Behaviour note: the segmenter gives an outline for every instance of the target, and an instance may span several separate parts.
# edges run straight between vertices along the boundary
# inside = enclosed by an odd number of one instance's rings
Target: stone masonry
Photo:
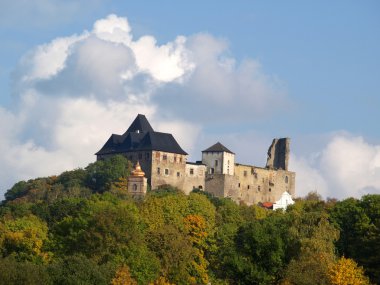
[[[202,160],[195,163],[187,162],[187,154],[179,145],[171,134],[155,132],[144,115],[138,115],[126,132],[122,135],[113,134],[97,154],[97,159],[105,159],[113,155],[120,154],[125,156],[135,165],[139,166],[152,190],[164,185],[172,185],[182,190],[187,194],[196,188],[213,194],[218,197],[227,197],[237,202],[249,205],[267,202],[276,202],[281,198],[283,193],[288,192],[293,198],[295,194],[295,173],[288,170],[290,138],[274,139],[268,150],[268,155],[266,167],[260,167],[235,163],[235,154],[219,142],[202,151]],[[141,177],[132,179],[138,187],[144,184]],[[139,180],[142,184],[137,184]],[[130,187],[137,187],[132,185]]]

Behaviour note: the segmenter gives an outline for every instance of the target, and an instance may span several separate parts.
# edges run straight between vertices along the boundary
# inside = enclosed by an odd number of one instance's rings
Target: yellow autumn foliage
[[[129,267],[127,266],[122,266],[117,270],[114,278],[112,279],[111,284],[114,285],[137,285],[137,282],[132,278],[130,274]]]
[[[332,285],[370,285],[368,278],[364,275],[364,271],[362,267],[358,266],[356,262],[349,258],[345,258],[343,255],[337,262],[330,266],[328,276],[329,274],[330,281]]]

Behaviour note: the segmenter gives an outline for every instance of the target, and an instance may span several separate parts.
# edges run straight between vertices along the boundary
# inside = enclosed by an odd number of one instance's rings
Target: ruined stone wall
[[[238,187],[240,196],[240,200],[249,205],[261,202],[274,202],[280,199],[282,193],[286,191],[294,197],[295,191],[295,173],[290,171],[269,169],[247,165],[235,164],[235,175],[238,181]]]
[[[279,169],[288,170],[288,165],[290,148],[289,147],[290,143],[290,139],[288,138],[283,138],[279,139],[273,139],[272,143],[268,150],[267,157],[267,161],[266,168],[275,169]]]
[[[151,179],[150,183],[152,191],[161,185],[169,184],[182,190],[184,189],[185,176],[185,172],[187,156],[178,154],[170,153],[159,151],[153,151],[152,154]]]
[[[201,164],[188,164],[190,163],[186,164],[185,173],[185,179],[183,191],[187,194],[189,194],[194,188],[198,188],[204,190],[205,188],[205,178],[206,172],[207,170],[205,165]]]

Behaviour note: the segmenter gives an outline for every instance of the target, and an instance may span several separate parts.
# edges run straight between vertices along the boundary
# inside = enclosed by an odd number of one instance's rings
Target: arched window
[[[133,184],[132,188],[134,189],[132,190],[136,192],[137,190],[137,184]]]

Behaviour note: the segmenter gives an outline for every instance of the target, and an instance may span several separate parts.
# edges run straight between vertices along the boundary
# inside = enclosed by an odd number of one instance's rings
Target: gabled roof
[[[235,154],[219,142],[217,142],[217,143],[213,145],[205,150],[201,151],[204,152],[227,152],[233,154]]]
[[[128,129],[122,136],[113,134],[111,136],[103,147],[95,155],[124,153],[138,151],[150,151],[154,150],[186,155],[187,154],[180,146],[172,135],[168,133],[155,132],[144,115],[139,114]]]

